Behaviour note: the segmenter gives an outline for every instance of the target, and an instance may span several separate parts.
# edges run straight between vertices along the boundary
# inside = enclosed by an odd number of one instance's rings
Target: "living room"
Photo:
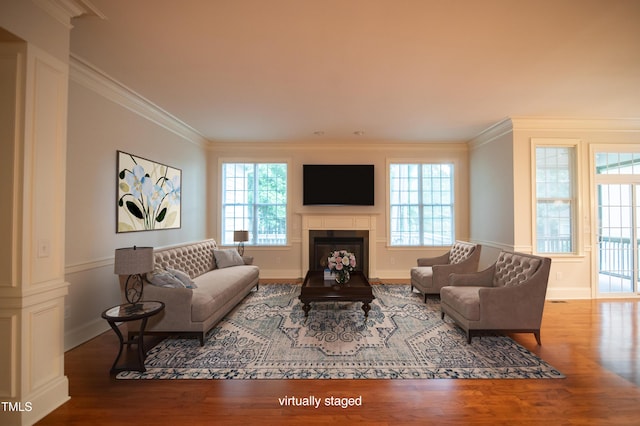
[[[627,60],[612,54],[608,78],[615,74],[623,90],[597,100],[604,104],[635,97],[629,109],[587,114],[588,108],[572,114],[558,106],[559,115],[543,107],[504,111],[493,120],[468,124],[472,132],[423,138],[375,137],[373,122],[366,129],[356,120],[345,124],[330,115],[305,122],[310,127],[293,138],[259,140],[248,135],[243,139],[206,137],[154,100],[156,95],[120,80],[117,72],[105,71],[90,59],[110,44],[86,45],[93,25],[109,25],[110,5],[99,2],[81,17],[68,17],[74,28],[60,24],[42,4],[11,1],[1,7],[2,40],[26,44],[26,54],[59,65],[64,78],[57,88],[65,93],[51,108],[63,106],[64,114],[56,116],[58,133],[50,149],[36,150],[36,160],[25,168],[24,178],[38,193],[23,195],[33,203],[32,210],[15,207],[19,217],[29,214],[35,217],[24,237],[12,241],[9,253],[17,247],[37,246],[34,255],[6,255],[13,275],[2,281],[17,287],[15,275],[31,276],[31,284],[45,283],[54,290],[44,298],[55,304],[55,313],[43,317],[38,324],[51,323],[33,332],[7,332],[13,343],[21,339],[40,342],[23,352],[47,354],[36,362],[56,371],[53,375],[24,365],[13,379],[34,374],[39,377],[31,389],[42,387],[47,394],[65,388],[64,353],[106,332],[109,326],[98,314],[121,301],[117,277],[113,272],[114,249],[136,245],[160,248],[211,237],[229,248],[235,243],[222,241],[221,198],[221,166],[228,162],[282,162],[287,164],[287,244],[271,246],[246,245],[246,251],[260,268],[260,279],[294,281],[303,277],[304,215],[373,216],[376,224],[374,278],[384,281],[406,280],[418,257],[441,254],[446,247],[390,245],[389,204],[389,164],[419,162],[454,164],[455,238],[483,244],[481,267],[491,264],[502,249],[533,253],[536,245],[535,148],[539,146],[569,146],[576,150],[576,185],[575,244],[571,253],[553,257],[547,300],[586,300],[607,297],[597,291],[597,225],[594,159],[597,152],[636,152],[640,139],[640,112],[637,100],[637,54],[620,41],[638,34],[629,24],[638,13],[638,7],[628,1],[610,9],[620,33],[616,39]],[[117,151],[122,151],[182,170],[181,227],[173,230],[116,233],[116,185]],[[302,200],[303,164],[370,164],[375,166],[375,205],[363,207],[304,206]],[[581,87],[565,81],[552,89],[582,99]],[[40,285],[25,285],[25,290],[7,290],[2,295],[13,300],[25,298]],[[441,114],[456,115],[455,111],[435,111],[426,124],[436,126]],[[492,98],[471,99],[479,93],[469,91],[468,96],[478,109]],[[460,85],[466,72],[481,74],[488,71],[477,64],[461,73]],[[581,53],[581,58],[611,50],[600,46]],[[263,111],[251,111],[252,125],[259,127]],[[32,395],[27,388],[11,393],[18,400]],[[13,234],[18,222],[13,214],[7,232]],[[517,84],[513,95],[495,91],[496,98],[519,95]],[[85,2],[52,2],[57,13],[62,5]],[[230,127],[252,126],[227,119]],[[221,109],[215,120],[225,121],[226,113]],[[590,2],[593,14],[603,2]],[[568,51],[580,39],[566,40]],[[391,100],[368,98],[382,105]],[[23,261],[28,273],[14,266]],[[2,359],[15,359],[15,355],[4,353]],[[11,176],[21,173],[11,165]],[[353,108],[345,98],[346,112]],[[14,312],[16,303],[5,302]],[[575,2],[566,9],[575,11]],[[116,42],[111,48],[124,47]]]

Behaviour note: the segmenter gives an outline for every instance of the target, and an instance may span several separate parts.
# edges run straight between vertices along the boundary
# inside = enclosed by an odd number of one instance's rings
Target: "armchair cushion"
[[[458,241],[452,247],[449,253],[449,264],[457,264],[462,262],[470,257],[473,252],[476,249],[476,245],[468,243]]]
[[[515,253],[511,253],[503,252],[495,264],[495,270],[493,278],[493,286],[497,287],[517,285],[529,279],[537,270],[541,262],[539,258],[525,257],[521,256]]]

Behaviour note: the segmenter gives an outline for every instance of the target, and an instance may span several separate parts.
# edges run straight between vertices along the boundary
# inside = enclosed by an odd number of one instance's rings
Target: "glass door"
[[[640,184],[597,184],[598,212],[598,292],[603,295],[619,294],[624,295],[639,293],[638,272],[638,266],[640,262],[639,252],[640,222]]]

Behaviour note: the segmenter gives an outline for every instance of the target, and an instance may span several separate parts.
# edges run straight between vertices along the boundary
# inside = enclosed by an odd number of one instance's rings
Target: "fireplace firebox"
[[[309,270],[324,270],[327,266],[327,260],[330,253],[335,250],[346,250],[355,254],[356,260],[356,270],[362,271],[367,276],[369,272],[368,256],[369,242],[369,232],[366,230],[309,230]]]

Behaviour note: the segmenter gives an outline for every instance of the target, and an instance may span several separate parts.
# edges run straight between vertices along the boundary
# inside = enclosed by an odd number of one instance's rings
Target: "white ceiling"
[[[257,141],[361,138],[394,141],[466,141],[505,117],[640,118],[640,0],[170,0],[90,0],[107,19],[91,16],[76,17],[71,35],[71,52],[185,122],[211,141]]]

